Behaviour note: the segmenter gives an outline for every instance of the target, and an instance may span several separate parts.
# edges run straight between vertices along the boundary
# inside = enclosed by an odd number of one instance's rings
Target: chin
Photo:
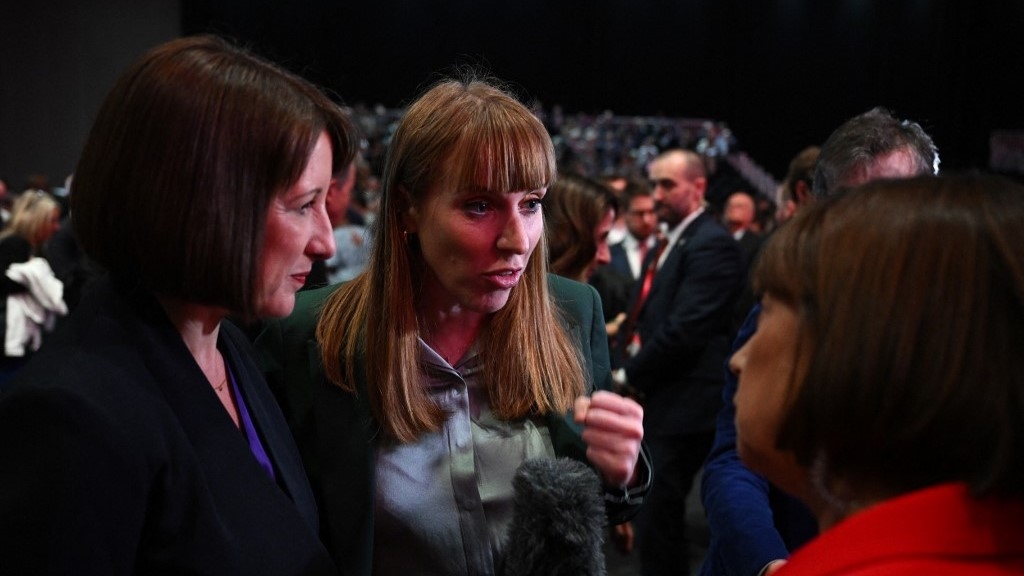
[[[490,294],[477,301],[476,305],[470,308],[479,313],[490,314],[497,312],[507,305],[509,298],[509,292],[505,292],[498,294]]]

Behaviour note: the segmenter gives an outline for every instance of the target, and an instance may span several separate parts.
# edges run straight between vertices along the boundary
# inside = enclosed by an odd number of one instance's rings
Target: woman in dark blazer
[[[252,358],[244,335],[224,320],[229,314],[244,319],[288,315],[313,259],[328,256],[333,246],[323,200],[333,169],[352,160],[355,134],[344,113],[308,83],[215,38],[178,39],[149,51],[120,78],[104,102],[77,167],[72,203],[75,229],[87,254],[109,271],[85,295],[77,311],[22,371],[0,401],[0,561],[5,573],[182,574],[335,574],[332,560],[318,540],[315,503],[285,421]]]
[[[292,425],[320,506],[322,536],[344,574],[494,574],[500,572],[512,513],[512,477],[527,459],[569,456],[591,463],[605,484],[614,522],[629,517],[650,480],[650,468],[641,455],[642,411],[636,403],[610,392],[608,349],[599,299],[589,286],[547,275],[542,203],[555,172],[552,143],[540,122],[518,101],[485,81],[444,81],[423,94],[408,110],[392,138],[384,171],[382,201],[369,268],[352,282],[305,294],[292,318],[269,326],[258,343],[268,358],[268,377]],[[574,418],[564,417],[575,401]]]

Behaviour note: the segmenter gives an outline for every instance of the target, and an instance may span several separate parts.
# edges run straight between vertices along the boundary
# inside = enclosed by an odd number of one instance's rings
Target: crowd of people
[[[102,104],[64,197],[28,188],[7,204],[0,240],[0,305],[6,330],[0,377],[0,564],[13,573],[183,574],[604,574],[601,542],[573,528],[528,543],[511,535],[544,510],[599,530],[648,575],[687,574],[695,563],[702,575],[899,574],[1024,573],[1024,276],[1024,186],[990,173],[939,174],[939,149],[920,125],[877,107],[847,120],[824,141],[798,151],[772,198],[729,172],[736,141],[724,123],[571,116],[520,101],[499,80],[479,73],[443,79],[421,92],[404,111],[342,107],[301,77],[216,36],[174,39],[143,54],[116,82]],[[599,516],[555,503],[521,504],[532,481],[531,462],[574,461],[594,482],[546,477],[592,493]],[[698,476],[711,539],[705,558],[689,558],[687,498]]]

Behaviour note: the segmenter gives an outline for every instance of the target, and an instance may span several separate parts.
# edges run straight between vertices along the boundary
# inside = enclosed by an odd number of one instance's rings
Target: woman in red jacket
[[[730,365],[742,381],[736,399],[739,454],[746,464],[811,505],[823,533],[791,558],[778,575],[821,574],[1003,574],[1024,572],[1024,301],[1024,187],[994,176],[973,175],[876,183],[801,213],[772,239],[757,268],[754,281],[765,305],[756,335],[733,356]]]

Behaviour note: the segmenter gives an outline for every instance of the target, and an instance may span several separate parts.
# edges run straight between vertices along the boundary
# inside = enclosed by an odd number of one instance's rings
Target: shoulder
[[[694,235],[717,239],[727,239],[733,243],[737,242],[726,228],[713,218],[711,214],[704,212],[693,223]]]
[[[741,257],[742,252],[740,245],[726,229],[706,213],[693,223],[693,232],[686,235],[686,244],[691,252],[729,254],[737,259]]]
[[[144,358],[129,340],[130,335],[114,324],[98,322],[85,327],[81,333],[74,333],[67,329],[45,346],[19,374],[0,399],[0,420],[26,434],[38,424],[53,443],[74,442],[81,455],[110,449],[126,458],[138,454],[142,447],[160,445],[166,441],[162,434],[173,425],[174,419],[160,390],[147,368],[147,361],[165,361],[163,357]]]
[[[549,273],[548,278],[549,291],[555,303],[561,308],[568,311],[568,309],[584,307],[589,309],[598,297],[597,292],[592,286],[560,276]]]
[[[567,328],[574,330],[593,330],[593,325],[599,322],[599,318],[603,318],[602,314],[600,297],[593,286],[555,275],[549,273],[549,291],[552,302],[560,314],[560,319]],[[604,321],[600,321],[601,329]]]

